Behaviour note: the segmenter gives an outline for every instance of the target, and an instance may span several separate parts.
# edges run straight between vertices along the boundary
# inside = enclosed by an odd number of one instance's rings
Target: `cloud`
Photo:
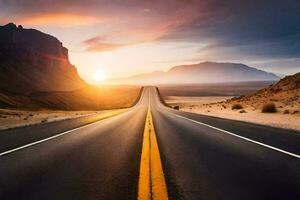
[[[89,0],[85,1],[81,0],[34,0],[27,0],[26,2],[19,0],[0,0],[4,6],[5,10],[15,17],[18,24],[23,24],[29,26],[43,25],[65,27],[83,25],[89,25],[104,21],[109,23],[104,23],[100,26],[94,28],[94,32],[99,31],[91,38],[82,42],[87,51],[109,51],[133,45],[144,43],[157,41],[164,36],[168,34],[177,27],[182,25],[196,17],[194,9],[196,8],[193,0],[184,1],[178,0],[167,1],[163,0],[157,0],[154,2],[146,0],[115,1],[97,0]],[[105,35],[105,39],[101,38]]]
[[[90,52],[97,52],[110,51],[122,48],[127,46],[131,46],[127,44],[119,44],[107,43],[103,43],[97,42],[99,43],[89,44],[88,43],[86,50]]]
[[[0,17],[0,24],[5,24],[3,23],[7,22],[7,19]]]
[[[83,45],[85,46],[87,51],[93,52],[97,52],[110,51],[114,50],[128,46],[130,46],[130,44],[113,43],[103,42],[103,38],[99,37],[96,37],[83,41]]]
[[[31,15],[17,19],[16,20],[19,24],[28,25],[26,26],[46,25],[51,26],[68,27],[84,25],[88,25],[98,23],[102,21],[102,20],[96,17],[76,14],[60,13],[47,13],[45,14],[37,14]]]
[[[151,9],[146,9],[146,16],[141,16],[145,14],[137,14],[140,16],[136,16],[136,13],[129,13],[124,16],[114,23],[110,23],[114,28],[106,33],[102,33],[87,40],[83,41],[83,45],[87,47],[86,50],[89,51],[109,51],[130,46],[140,44],[152,42],[159,42],[165,36],[170,34],[173,30],[187,22],[192,21],[195,17],[192,4],[187,6],[181,7],[176,9],[172,12],[164,13],[166,8],[163,6],[164,9],[158,11],[153,8]],[[145,12],[145,8],[137,11]],[[149,11],[152,13],[148,15]]]
[[[114,1],[100,0],[0,0],[0,12],[3,17],[14,16],[30,25],[45,23],[52,25],[68,25],[73,26],[86,24],[91,26],[95,23],[105,21],[102,26],[93,27],[94,33],[87,36],[92,37],[82,42],[88,51],[109,51],[147,42],[165,43],[170,42],[181,42],[195,45],[199,45],[198,59],[223,59],[234,60],[238,59],[259,60],[273,58],[296,58],[300,56],[300,17],[299,13],[300,7],[300,0],[244,0],[227,0],[223,1],[217,0],[157,0],[153,1],[145,0],[118,0]],[[112,17],[119,20],[111,20]]]
[[[218,4],[213,0],[208,0],[205,9],[199,11],[203,15],[198,15],[196,19],[188,22],[178,27],[173,31],[163,37],[161,41],[182,41],[198,43],[199,44],[206,45],[206,49],[201,47],[199,57],[203,57],[208,56],[218,58],[218,57],[230,59],[236,59],[238,56],[251,59],[258,58],[260,59],[272,57],[283,58],[291,58],[300,56],[300,41],[300,16],[298,13],[300,9],[300,2],[296,0],[288,0],[283,2],[278,0],[246,1],[228,0]]]

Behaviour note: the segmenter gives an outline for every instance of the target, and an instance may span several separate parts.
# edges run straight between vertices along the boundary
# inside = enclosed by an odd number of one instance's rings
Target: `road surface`
[[[152,146],[147,143],[147,131],[155,136],[154,140],[158,145],[155,151],[156,161],[162,168],[156,168],[164,174],[158,182],[165,182],[167,198],[172,199],[235,200],[300,199],[300,134],[297,132],[206,116],[177,111],[166,107],[160,102],[156,89],[152,87],[146,87],[143,92],[138,103],[126,112],[94,123],[71,129],[70,121],[20,128],[13,130],[0,132],[0,200],[26,199],[31,200],[64,199],[80,200],[99,199],[108,200],[137,199],[146,182],[140,177],[146,177],[141,166],[150,162],[141,158],[142,151],[151,157],[145,150],[145,145]],[[151,190],[162,187],[151,179]],[[150,177],[154,174],[155,167],[150,167]],[[151,198],[160,200],[158,196]],[[149,109],[152,116],[149,116]],[[150,196],[155,192],[151,191]]]

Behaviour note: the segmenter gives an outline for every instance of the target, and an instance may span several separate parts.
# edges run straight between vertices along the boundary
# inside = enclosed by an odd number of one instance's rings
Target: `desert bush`
[[[234,104],[232,107],[232,110],[236,110],[244,108],[241,106],[243,105],[238,104]]]
[[[41,123],[45,123],[48,122],[48,119],[45,119],[41,120]]]
[[[295,112],[294,110],[292,114],[296,114],[300,112],[297,110],[295,110]]]
[[[178,110],[179,110],[179,106],[174,106],[173,109]]]
[[[262,108],[262,113],[273,113],[277,112],[276,105],[273,103],[266,103],[268,104],[264,104]]]
[[[288,110],[284,110],[283,114],[289,114],[291,112]]]
[[[244,110],[240,110],[239,113],[248,113]]]

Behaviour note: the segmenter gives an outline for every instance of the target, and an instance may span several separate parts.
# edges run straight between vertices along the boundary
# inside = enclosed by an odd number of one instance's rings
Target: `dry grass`
[[[27,96],[17,95],[0,95],[0,107],[4,108],[8,108],[38,110],[42,109],[65,110],[100,110],[115,109],[126,108],[130,107],[135,103],[137,98],[139,97],[140,87],[128,86],[108,86],[96,87],[90,86],[79,90],[68,92],[45,92],[33,93]]]
[[[107,87],[100,88],[98,92],[99,96],[96,96],[96,99],[98,102],[97,108],[101,110],[121,108],[127,108],[132,106],[136,101],[139,96],[140,88],[141,87],[113,86],[105,86]]]

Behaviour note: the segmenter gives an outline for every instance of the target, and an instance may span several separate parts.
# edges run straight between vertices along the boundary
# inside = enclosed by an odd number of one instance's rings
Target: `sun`
[[[93,75],[93,76],[94,81],[100,82],[105,80],[106,78],[106,73],[103,71],[96,71]]]

